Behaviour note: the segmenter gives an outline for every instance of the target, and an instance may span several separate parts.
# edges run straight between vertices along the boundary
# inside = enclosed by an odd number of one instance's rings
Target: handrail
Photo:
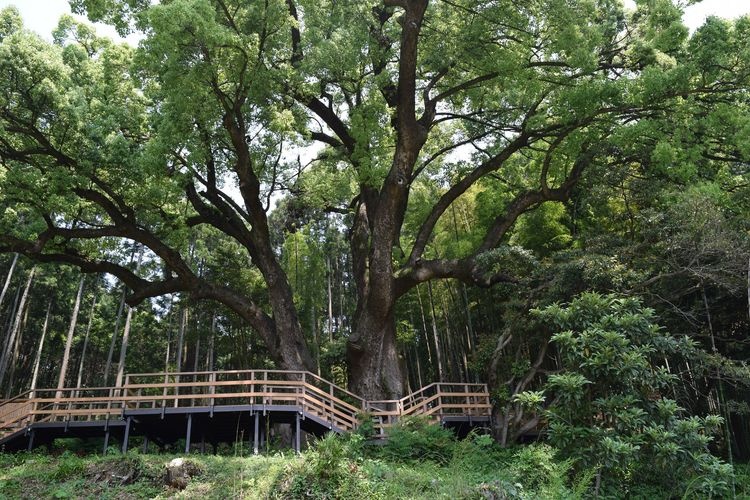
[[[363,403],[365,402],[364,398],[321,377],[309,371],[297,370],[265,370],[258,369],[254,370],[227,370],[176,372],[135,373],[127,374],[125,380],[142,377],[162,377],[176,376],[183,377],[201,375],[208,375],[212,374],[223,375],[254,374],[263,373],[267,374],[294,375],[309,377],[317,381],[350,397]]]
[[[10,403],[12,403],[19,399],[25,398],[27,396],[33,391],[29,390],[28,390],[24,392],[17,395],[10,399],[4,400],[0,400],[0,408]]]

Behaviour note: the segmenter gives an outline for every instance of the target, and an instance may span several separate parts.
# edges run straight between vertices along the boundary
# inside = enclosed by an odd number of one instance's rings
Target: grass
[[[191,480],[183,491],[171,488],[165,484],[166,465],[178,455],[144,454],[133,452],[123,455],[112,455],[102,456],[90,455],[80,456],[66,451],[62,455],[54,456],[38,453],[0,454],[0,498],[59,498],[133,499],[146,498],[267,498],[273,481],[288,463],[296,459],[284,455],[249,457],[249,458],[207,455],[192,455],[188,458],[197,463],[202,472]]]
[[[327,499],[566,499],[587,498],[593,483],[593,471],[573,472],[572,463],[557,458],[554,450],[544,444],[501,450],[486,436],[473,436],[446,449],[441,436],[430,435],[427,441],[418,432],[401,434],[399,443],[387,446],[368,447],[360,436],[325,437],[300,456],[289,453],[244,457],[227,448],[226,455],[191,454],[187,459],[193,462],[199,471],[182,491],[165,485],[166,465],[179,454],[143,454],[133,451],[125,455],[114,452],[104,456],[66,451],[50,454],[38,453],[0,454],[0,499],[47,498],[137,499],[146,498],[223,499],[229,498],[298,499],[306,498]],[[750,466],[740,464],[736,469],[736,498],[750,498]],[[643,489],[643,498],[668,498],[675,493],[654,489]],[[408,448],[409,454],[396,454]]]
[[[100,499],[183,498],[208,499],[241,498],[254,499],[325,498],[378,499],[409,498],[447,499],[474,498],[562,498],[551,493],[565,493],[562,497],[575,498],[573,488],[568,485],[566,465],[546,463],[555,458],[549,446],[538,446],[513,450],[502,450],[480,438],[456,444],[448,454],[441,441],[436,449],[429,443],[414,441],[411,447],[412,455],[408,457],[393,456],[393,447],[367,447],[360,436],[345,438],[328,436],[300,456],[289,453],[248,457],[192,454],[188,458],[201,470],[182,491],[165,485],[166,464],[179,455],[163,454],[141,454],[134,450],[125,455],[114,453],[103,456],[94,454],[82,455],[68,451],[54,455],[39,453],[0,454],[0,498],[95,498]],[[520,476],[524,470],[544,470],[543,476],[528,474],[528,481]],[[401,438],[407,441],[411,438],[405,435]]]

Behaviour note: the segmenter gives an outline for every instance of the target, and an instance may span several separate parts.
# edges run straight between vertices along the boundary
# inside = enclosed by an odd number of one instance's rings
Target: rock
[[[198,465],[182,458],[175,458],[166,465],[166,474],[165,483],[170,487],[181,490],[186,488],[191,478],[201,473],[202,471]]]

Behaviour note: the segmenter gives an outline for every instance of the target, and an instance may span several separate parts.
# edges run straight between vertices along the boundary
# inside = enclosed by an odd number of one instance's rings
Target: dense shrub
[[[548,378],[543,399],[547,401],[546,414],[549,440],[580,468],[598,470],[597,493],[623,495],[633,488],[652,485],[667,491],[708,496],[728,494],[731,488],[732,468],[709,453],[708,447],[722,422],[721,417],[710,415],[705,417],[691,416],[673,400],[665,396],[674,393],[675,376],[670,372],[666,360],[680,361],[696,353],[697,347],[687,338],[670,335],[655,323],[655,311],[644,307],[638,299],[584,293],[566,307],[555,305],[534,312],[539,319],[556,329],[552,339],[560,354],[562,370]]]
[[[388,438],[381,450],[383,458],[396,462],[409,461],[422,461],[427,460],[442,464],[447,463],[451,458],[456,440],[453,432],[438,425],[432,424],[425,417],[415,417],[411,418],[405,418],[388,430]]]

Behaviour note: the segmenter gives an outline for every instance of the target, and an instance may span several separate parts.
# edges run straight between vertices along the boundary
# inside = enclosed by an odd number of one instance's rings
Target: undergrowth
[[[389,441],[376,445],[361,435],[329,436],[319,440],[300,456],[288,452],[252,457],[192,454],[188,459],[198,463],[201,472],[190,480],[183,491],[165,485],[165,465],[178,455],[129,453],[125,455],[114,453],[102,456],[77,454],[68,450],[56,455],[38,453],[0,454],[0,498],[94,498],[111,499],[170,498],[357,499],[427,498],[434,499],[576,499],[593,498],[597,470],[579,470],[572,461],[560,459],[554,448],[542,443],[502,450],[489,436],[476,433],[457,441],[450,432],[419,421],[408,421],[393,429]],[[694,493],[670,491],[646,483],[615,498],[698,498]],[[750,498],[750,466],[741,465],[736,468],[735,498]]]

